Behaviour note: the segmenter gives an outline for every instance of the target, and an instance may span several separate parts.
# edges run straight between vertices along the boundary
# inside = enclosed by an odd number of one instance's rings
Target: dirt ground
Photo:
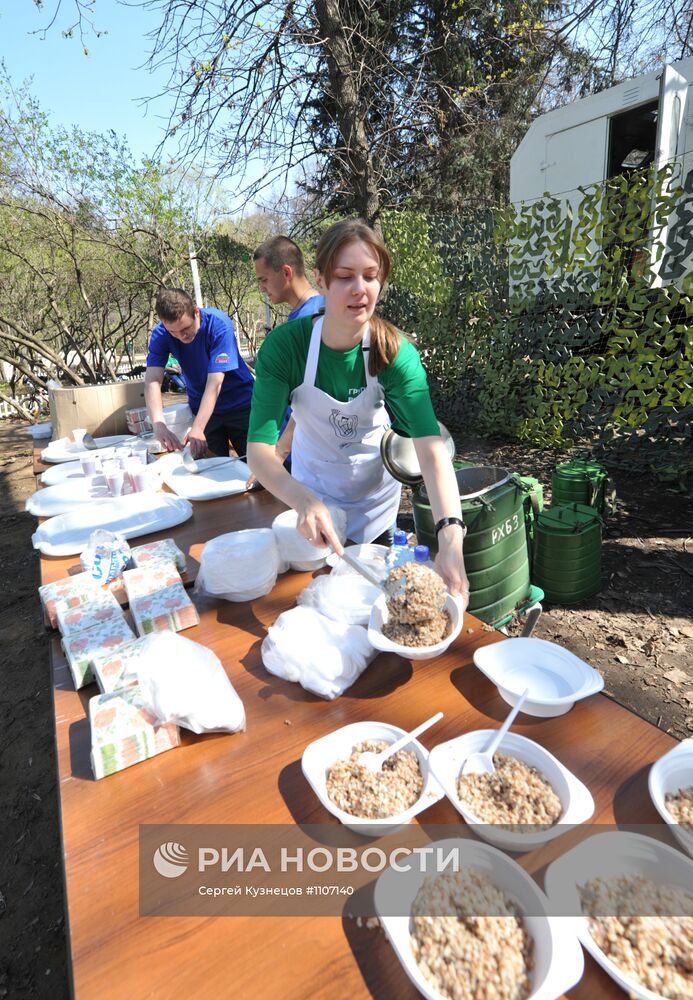
[[[36,521],[23,511],[25,498],[34,490],[31,440],[20,423],[0,422],[0,512],[3,528],[0,538],[0,631],[2,635],[0,705],[0,798],[3,818],[0,857],[0,996],[20,1000],[48,997],[57,1000],[69,996],[51,687],[46,640],[37,599],[38,559],[30,544]],[[604,535],[602,592],[574,608],[545,607],[534,634],[562,644],[597,667],[605,677],[606,694],[679,739],[693,735],[693,500],[637,474],[630,474],[611,469],[619,497],[615,516],[609,519]],[[535,447],[476,441],[457,442],[465,458],[539,478],[550,501],[551,468],[566,455]],[[408,526],[405,500],[401,526]]]

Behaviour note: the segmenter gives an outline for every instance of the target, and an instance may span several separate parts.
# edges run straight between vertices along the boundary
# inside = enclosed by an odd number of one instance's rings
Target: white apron
[[[381,439],[390,422],[384,403],[384,394],[379,381],[368,373],[368,358],[364,357],[367,386],[353,399],[342,403],[315,386],[323,320],[322,316],[313,326],[303,381],[291,394],[291,405],[296,425],[292,448],[292,475],[311,490],[323,502],[341,507],[347,513],[347,537],[357,543],[370,542],[395,524],[400,502],[401,486],[385,469],[380,454]],[[367,330],[362,347],[368,349],[370,336]]]

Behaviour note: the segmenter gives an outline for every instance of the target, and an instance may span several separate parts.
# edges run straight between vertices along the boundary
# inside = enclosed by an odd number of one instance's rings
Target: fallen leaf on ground
[[[688,678],[685,672],[678,668],[674,668],[663,675],[664,679],[668,680],[675,684],[683,683]]]

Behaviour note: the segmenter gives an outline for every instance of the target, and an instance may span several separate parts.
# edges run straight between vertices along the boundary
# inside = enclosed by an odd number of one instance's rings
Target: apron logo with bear
[[[352,415],[350,416],[342,413],[337,409],[332,409],[329,417],[329,421],[337,437],[345,439],[355,439],[357,434],[358,422],[358,415]]]

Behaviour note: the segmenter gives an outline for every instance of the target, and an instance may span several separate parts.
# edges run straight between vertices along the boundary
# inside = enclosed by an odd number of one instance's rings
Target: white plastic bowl
[[[534,967],[530,974],[532,989],[528,1000],[554,1000],[580,981],[584,967],[584,957],[577,938],[562,920],[548,915],[548,899],[518,863],[494,848],[467,840],[445,840],[429,845],[441,849],[443,858],[457,847],[461,865],[475,868],[500,890],[514,898],[522,911],[526,928],[534,942]],[[434,857],[428,853],[422,861],[423,871],[419,871],[420,864],[412,864],[409,871],[386,870],[377,880],[374,897],[376,910],[381,924],[407,976],[422,995],[432,1000],[443,1000],[442,996],[423,975],[413,954],[410,934],[412,923],[410,915],[391,915],[394,907],[400,912],[411,907],[427,873],[435,874]],[[397,867],[405,867],[401,860]]]
[[[546,870],[544,884],[554,913],[567,914],[558,918],[569,926],[579,939],[584,947],[616,983],[631,996],[644,1000],[661,1000],[661,995],[649,990],[623,971],[601,950],[588,930],[587,917],[575,915],[582,912],[578,888],[591,879],[639,875],[659,885],[670,885],[693,893],[693,864],[679,851],[642,834],[615,832],[605,832],[590,837],[550,864]]]
[[[302,768],[305,777],[323,806],[344,825],[352,831],[363,836],[378,837],[396,832],[412,821],[420,812],[438,802],[445,794],[431,773],[428,764],[429,753],[416,739],[405,748],[416,752],[424,779],[422,794],[412,807],[395,816],[378,819],[356,817],[338,808],[329,798],[326,788],[327,771],[336,761],[348,758],[356,745],[366,740],[382,740],[390,744],[406,734],[407,730],[386,723],[368,721],[351,724],[334,731],[308,745],[303,753]]]
[[[604,682],[599,672],[563,647],[545,640],[530,638],[512,638],[476,649],[473,655],[474,663],[498,688],[500,696],[513,707],[521,693],[528,687],[530,692],[521,711],[539,717],[553,717],[567,713],[576,702],[602,690]]]
[[[686,850],[693,856],[693,834],[686,831],[683,826],[674,820],[665,803],[666,793],[675,793],[682,789],[693,785],[693,737],[681,742],[652,765],[649,773],[648,784],[650,795],[655,806],[660,815],[669,826],[672,833]]]
[[[550,753],[537,743],[516,733],[509,732],[501,742],[500,751],[538,769],[545,777],[561,800],[563,811],[559,821],[548,829],[521,833],[512,831],[504,827],[482,822],[459,798],[456,785],[465,760],[473,753],[484,750],[497,730],[477,730],[438,745],[431,751],[429,765],[450,801],[478,836],[501,849],[519,852],[529,851],[541,846],[565,832],[566,826],[585,822],[594,813],[594,801],[588,788]]]
[[[346,553],[358,559],[380,577],[385,580],[389,571],[385,561],[389,551],[387,546],[368,543],[349,546],[345,548]],[[332,575],[358,575],[356,570],[333,552],[326,558],[326,564],[332,568]]]
[[[461,604],[458,598],[447,595],[444,608],[449,613],[451,622],[451,631],[447,637],[434,645],[423,647],[415,647],[396,643],[382,633],[382,626],[388,621],[387,596],[381,593],[372,608],[368,626],[368,637],[373,647],[381,651],[395,653],[406,659],[417,661],[431,659],[443,653],[460,634],[464,620],[464,615]]]
[[[296,511],[290,509],[283,512],[273,520],[272,527],[279,547],[281,562],[288,563],[291,569],[298,571],[312,571],[323,567],[332,551],[330,547],[316,547],[300,534],[297,529],[298,516]],[[346,513],[340,508],[329,507],[336,533],[343,543],[346,538]]]

